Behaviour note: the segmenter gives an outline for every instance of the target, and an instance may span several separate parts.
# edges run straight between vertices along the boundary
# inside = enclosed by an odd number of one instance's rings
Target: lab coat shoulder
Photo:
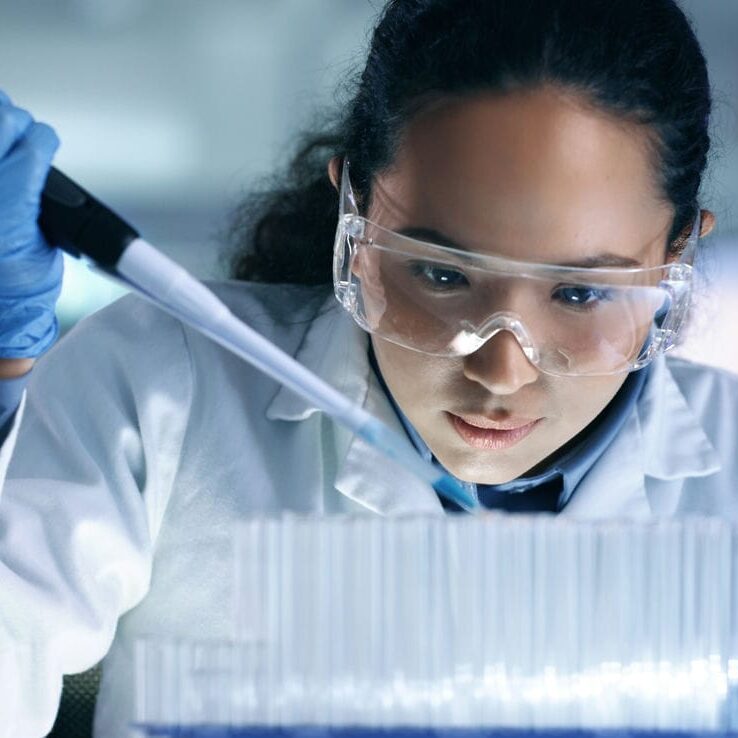
[[[192,393],[191,373],[184,332],[177,322],[134,297],[126,297],[79,324],[35,365],[16,427],[2,449],[9,457],[0,502],[0,673],[13,673],[14,693],[0,699],[0,735],[46,735],[56,714],[62,674],[84,670],[99,661],[111,645],[119,616],[137,605],[149,590],[153,542],[173,486]]]
[[[289,341],[288,335],[302,336],[322,308],[330,309],[335,303],[328,299],[333,287],[322,285],[270,284],[232,280],[208,282],[208,285],[231,310],[237,316],[262,332],[271,335],[278,342]]]
[[[191,368],[186,338],[180,323],[137,297],[129,295],[80,322],[34,368],[28,387],[27,398],[17,442],[8,471],[8,478],[91,479],[96,475],[85,463],[89,462],[114,480],[120,473],[129,477],[142,496],[164,493],[163,480],[171,478],[175,471],[171,463],[185,425],[192,394]]]
[[[330,305],[329,292],[325,286],[316,287],[282,284],[263,284],[229,280],[208,283],[209,288],[223,301],[234,315],[290,356],[296,356],[317,316]],[[266,404],[282,387],[270,377],[188,326],[183,327],[189,351],[195,385],[196,403],[225,411],[224,403],[240,402],[245,413],[262,417]],[[220,417],[227,417],[231,414],[227,412]]]
[[[237,459],[234,474],[242,480],[246,472],[256,475],[263,448],[278,438],[264,432],[268,423],[260,421],[246,435],[237,438],[233,454],[228,446],[234,427],[248,427],[254,408],[278,392],[277,384],[155,307],[135,296],[127,296],[78,324],[36,365],[14,427],[2,450],[0,480],[0,673],[14,673],[15,694],[0,702],[0,735],[42,735],[49,731],[56,712],[62,674],[85,670],[101,659],[110,647],[120,616],[135,607],[149,593],[154,552],[172,507],[192,505],[193,497],[214,507],[223,506],[209,471],[220,460]],[[211,285],[232,311],[284,350],[294,355],[326,297],[325,289],[223,282]]]
[[[183,326],[191,368],[194,393],[190,421],[193,439],[197,437],[200,447],[197,454],[207,456],[201,444],[208,428],[225,442],[233,439],[233,434],[238,434],[242,453],[248,453],[253,459],[254,469],[259,464],[269,440],[264,436],[271,428],[263,423],[270,402],[283,388],[276,380],[188,326]],[[281,284],[264,284],[230,280],[208,283],[209,287],[236,316],[263,337],[290,356],[298,356],[308,334],[320,315],[331,308],[330,291],[324,286],[316,287]],[[243,434],[245,424],[255,432]]]
[[[336,305],[335,300],[330,299],[331,289],[325,285],[311,286],[284,284],[267,284],[230,280],[207,282],[208,286],[230,310],[237,317],[292,357],[296,355],[316,318]],[[221,361],[227,361],[229,357],[241,367],[245,366],[243,360],[232,355],[189,327],[184,327],[188,344],[193,355],[202,353],[219,356]]]
[[[35,476],[85,478],[82,459],[93,460],[96,467],[107,468],[110,479],[129,476],[147,504],[149,534],[155,539],[178,466],[181,449],[191,418],[193,402],[214,407],[232,402],[237,394],[248,404],[262,404],[280,389],[278,384],[221,347],[135,295],[128,295],[77,324],[39,363],[33,373],[7,478]],[[326,288],[246,283],[233,280],[208,284],[232,312],[290,355],[296,354],[312,322],[326,302]],[[48,444],[47,453],[38,454],[40,443]],[[79,454],[72,453],[74,444],[80,443]]]
[[[331,468],[326,467],[326,458],[332,458],[335,427],[313,408],[307,408],[301,398],[258,369],[192,329],[184,327],[191,362],[194,390],[176,506],[168,520],[176,520],[179,513],[198,508],[210,531],[218,529],[230,518],[252,513],[290,509],[310,511],[323,506],[324,493],[332,491]],[[228,281],[209,285],[232,312],[267,340],[330,383],[336,379],[323,374],[321,369],[341,364],[331,357],[343,342],[336,325],[335,310],[329,286],[310,287],[259,284]],[[298,408],[288,418],[306,420],[302,423],[284,422],[288,419],[274,410],[285,404]],[[233,494],[213,494],[214,489],[241,491]]]

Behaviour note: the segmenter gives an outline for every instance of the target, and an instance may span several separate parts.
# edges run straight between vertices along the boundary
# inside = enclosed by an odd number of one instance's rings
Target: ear
[[[338,192],[340,180],[340,168],[342,161],[340,156],[334,156],[329,160],[327,169],[329,178],[334,187]]]
[[[701,212],[701,228],[700,237],[703,238],[710,234],[716,225],[716,217],[712,211],[703,209]]]
[[[688,239],[691,234],[692,224],[684,229],[676,241],[673,248],[669,250],[668,261],[670,262],[679,260]],[[700,212],[701,226],[699,238],[705,237],[711,233],[715,226],[716,222],[716,217],[710,210],[702,209]]]

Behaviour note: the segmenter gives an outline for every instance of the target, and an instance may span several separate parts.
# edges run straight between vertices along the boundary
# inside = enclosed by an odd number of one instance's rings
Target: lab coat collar
[[[646,493],[646,477],[669,481],[710,475],[720,469],[720,461],[699,420],[690,408],[665,359],[661,356],[654,363],[638,404],[611,445],[585,476],[562,514],[575,517],[646,517],[656,512]],[[295,357],[299,362],[397,431],[411,447],[396,414],[370,368],[367,355],[368,337],[338,305],[332,306],[332,295],[309,327]],[[432,488],[386,460],[368,444],[346,431],[335,484],[340,492],[373,511],[384,514],[419,512],[442,513],[442,506]],[[267,409],[267,417],[273,420],[302,421],[319,411],[314,405],[284,387],[280,387]],[[676,499],[666,506],[676,507]],[[663,499],[658,508],[664,509]],[[673,488],[678,495],[678,485]]]
[[[576,492],[562,512],[566,516],[581,518],[646,518],[656,515],[672,514],[676,510],[681,492],[681,484],[661,485],[658,498],[647,494],[646,477],[673,483],[689,477],[704,477],[721,469],[719,457],[673,376],[665,359],[661,357],[653,363],[646,385],[634,411],[608,449],[583,478]]]
[[[639,419],[642,426],[644,469],[646,475],[663,480],[674,480],[689,477],[702,477],[719,471],[721,467],[719,455],[709,439],[700,421],[692,410],[671,371],[667,360],[662,357],[653,363],[653,369],[637,407]]]
[[[295,356],[300,363],[396,431],[410,449],[414,449],[386,395],[379,384],[368,362],[368,337],[334,301],[332,295],[310,326]],[[337,449],[339,456],[335,485],[338,491],[373,512],[388,515],[411,513],[443,514],[443,509],[434,490],[409,472],[390,462],[362,439],[341,428],[337,434],[341,440]],[[320,411],[314,404],[281,386],[267,408],[266,415],[270,420],[303,421]]]
[[[316,316],[311,322],[294,356],[297,361],[353,401],[364,405],[368,388],[369,365],[367,357],[368,337],[339,306],[332,294],[327,302],[322,305]],[[313,403],[281,385],[267,408],[266,417],[272,420],[300,421],[306,419],[320,410]]]

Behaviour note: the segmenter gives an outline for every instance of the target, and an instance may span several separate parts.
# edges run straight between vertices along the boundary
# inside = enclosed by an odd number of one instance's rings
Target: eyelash
[[[453,290],[470,286],[469,282],[464,273],[449,266],[424,262],[410,262],[409,267],[410,271],[413,276],[422,280],[428,288],[441,292],[447,292]],[[432,279],[431,272],[440,272],[462,278],[463,284],[437,282]]]
[[[580,311],[593,310],[603,302],[608,302],[612,300],[612,293],[610,289],[596,287],[588,285],[558,285],[552,292],[552,299],[557,300],[562,303],[565,307]],[[575,290],[588,292],[597,295],[593,301],[587,301],[579,303],[566,301],[556,297],[557,295],[566,290]]]

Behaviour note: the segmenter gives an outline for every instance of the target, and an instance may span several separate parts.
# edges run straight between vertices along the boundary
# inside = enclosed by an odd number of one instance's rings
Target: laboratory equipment
[[[725,521],[707,518],[637,522],[577,522],[554,516],[484,516],[410,517],[348,516],[255,518],[240,525],[235,534],[236,579],[233,641],[193,643],[154,635],[137,643],[137,714],[132,718],[142,735],[275,736],[307,735],[368,736],[380,732],[406,736],[447,734],[463,738],[484,731],[557,735],[556,731],[596,731],[598,735],[651,733],[728,733],[738,729],[738,529]]]

